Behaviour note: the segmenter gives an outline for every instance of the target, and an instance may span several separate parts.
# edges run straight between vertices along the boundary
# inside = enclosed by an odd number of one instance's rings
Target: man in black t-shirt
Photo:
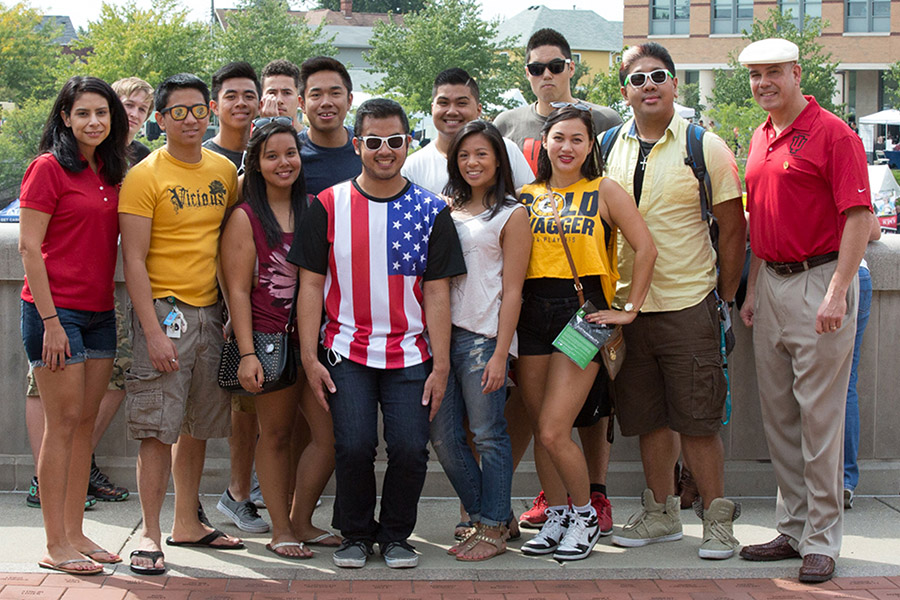
[[[202,146],[226,157],[240,170],[244,151],[248,142],[252,123],[258,113],[259,100],[261,93],[261,87],[253,67],[245,62],[231,62],[220,68],[212,77],[210,109],[219,118],[219,130],[216,136],[204,142]]]

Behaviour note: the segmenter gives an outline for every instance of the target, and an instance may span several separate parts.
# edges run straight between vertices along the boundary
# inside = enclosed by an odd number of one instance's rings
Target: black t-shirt
[[[640,149],[638,160],[636,164],[634,176],[634,192],[636,205],[639,205],[641,197],[645,168],[645,162],[656,142],[646,142],[639,139]]]
[[[294,242],[288,256],[288,261],[302,268],[323,275],[327,273],[331,246],[327,238],[329,214],[318,197],[306,211],[295,233]],[[423,277],[426,281],[466,274],[465,261],[449,209],[445,205],[434,218],[431,233],[428,239],[426,265]],[[431,193],[410,183],[396,196],[389,198],[376,198],[365,193],[353,179],[350,183],[352,187],[351,193],[357,200],[361,198],[378,203],[390,203],[422,190],[422,193],[434,198]],[[324,193],[330,193],[327,189]]]
[[[127,156],[130,166],[134,166],[140,162],[150,154],[149,148],[137,140],[133,140],[126,149]]]
[[[243,162],[243,151],[233,151],[222,147],[216,143],[215,143],[212,138],[203,142],[202,146],[226,157],[234,164],[236,169],[240,170]]]

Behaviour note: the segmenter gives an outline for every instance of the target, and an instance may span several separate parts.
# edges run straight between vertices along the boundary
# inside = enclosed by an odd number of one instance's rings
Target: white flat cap
[[[754,42],[747,46],[740,54],[738,59],[741,65],[772,64],[797,61],[799,57],[799,49],[797,45],[787,40],[779,38],[770,38]]]

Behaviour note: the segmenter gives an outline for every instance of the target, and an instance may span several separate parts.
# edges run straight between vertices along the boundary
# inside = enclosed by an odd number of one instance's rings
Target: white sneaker
[[[539,533],[533,538],[523,544],[521,550],[523,554],[530,555],[545,555],[555,552],[566,533],[569,522],[569,517],[568,510],[564,509],[560,512],[547,508],[545,513],[548,517]]]
[[[569,514],[569,525],[565,535],[554,553],[553,558],[559,561],[572,561],[584,559],[590,554],[600,536],[600,529],[597,514],[592,508],[589,512],[583,514],[573,510]]]

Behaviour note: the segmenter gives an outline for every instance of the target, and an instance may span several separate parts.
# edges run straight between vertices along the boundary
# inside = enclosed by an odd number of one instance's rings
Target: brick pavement
[[[162,577],[139,577],[117,574],[86,577],[39,573],[0,573],[0,600],[900,600],[900,577],[838,577],[822,584],[806,585],[790,579],[669,579],[521,581],[440,580],[430,581],[329,580]]]

